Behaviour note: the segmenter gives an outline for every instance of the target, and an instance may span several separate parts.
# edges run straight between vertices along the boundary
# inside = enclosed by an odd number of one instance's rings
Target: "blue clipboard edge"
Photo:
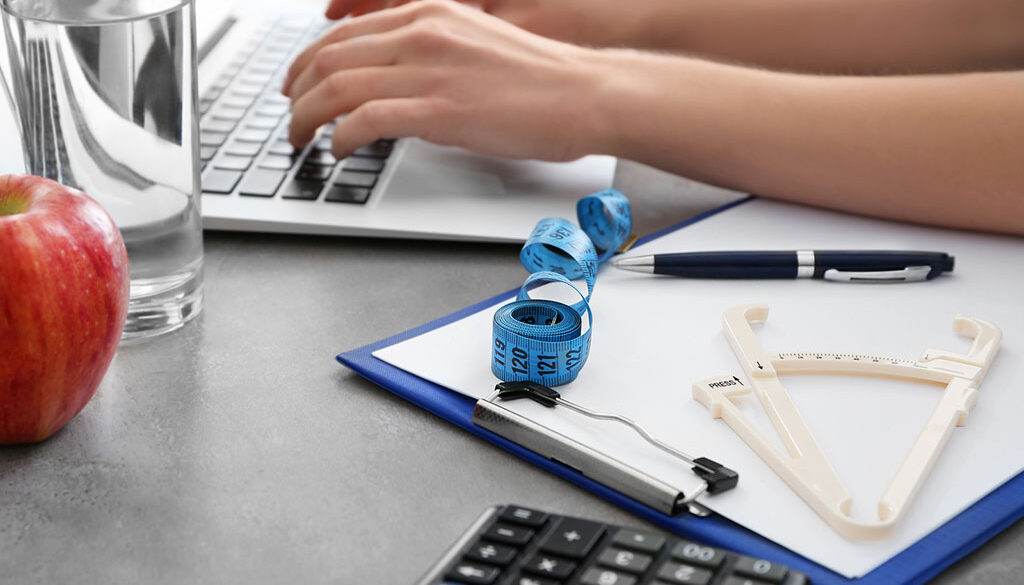
[[[557,463],[472,423],[472,416],[475,400],[420,378],[374,357],[372,352],[417,336],[498,304],[516,294],[513,290],[485,300],[444,317],[360,348],[339,354],[337,360],[371,382],[547,471],[575,484],[612,503],[673,533],[752,556],[775,560],[807,574],[815,585],[845,584],[871,585],[924,584],[1024,516],[1024,471],[1008,480],[968,508],[923,538],[861,578],[850,579],[784,548],[737,524],[718,516],[702,519],[687,515],[672,517],[655,510],[601,484],[564,465]],[[750,196],[714,209],[640,239],[638,245],[755,199]]]

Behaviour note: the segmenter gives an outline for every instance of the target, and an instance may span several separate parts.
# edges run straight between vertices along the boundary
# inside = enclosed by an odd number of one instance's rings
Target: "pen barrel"
[[[814,251],[815,263],[814,278],[823,278],[826,270],[833,269],[845,272],[872,272],[897,271],[916,266],[929,266],[930,270],[926,278],[931,279],[945,271],[953,271],[954,258],[945,253],[925,251],[848,250],[834,251]]]
[[[763,278],[796,278],[798,274],[798,264],[796,252],[791,251],[750,251],[746,252],[696,252],[676,254],[659,254],[654,256],[654,274],[660,274],[698,278],[734,278],[738,279]]]

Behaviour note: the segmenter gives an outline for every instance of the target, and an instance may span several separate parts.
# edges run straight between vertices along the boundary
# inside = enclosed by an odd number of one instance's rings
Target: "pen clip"
[[[924,281],[932,270],[931,266],[924,266],[911,266],[898,270],[876,271],[843,271],[836,269],[827,269],[822,276],[826,280],[841,282],[858,282],[881,283]]]

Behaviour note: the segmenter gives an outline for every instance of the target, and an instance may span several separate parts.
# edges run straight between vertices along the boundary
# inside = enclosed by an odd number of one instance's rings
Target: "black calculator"
[[[579,518],[559,515],[513,505],[489,508],[420,580],[417,585],[490,585],[807,585],[811,583],[807,576],[770,560],[754,558],[670,536],[635,530]]]

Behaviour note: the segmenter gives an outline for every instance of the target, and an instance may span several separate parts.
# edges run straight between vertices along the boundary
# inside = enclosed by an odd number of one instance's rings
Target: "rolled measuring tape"
[[[579,227],[562,218],[541,219],[519,254],[522,264],[531,274],[520,289],[516,300],[501,307],[494,314],[491,371],[502,381],[532,381],[549,386],[563,385],[575,379],[588,359],[594,320],[589,304],[596,280],[599,264],[611,257],[631,234],[632,222],[628,199],[617,190],[607,190],[584,197],[576,204]],[[547,282],[561,282],[580,295],[581,300],[573,305],[551,300],[534,299],[529,296],[530,286]],[[585,294],[571,281],[583,278],[588,289]]]

